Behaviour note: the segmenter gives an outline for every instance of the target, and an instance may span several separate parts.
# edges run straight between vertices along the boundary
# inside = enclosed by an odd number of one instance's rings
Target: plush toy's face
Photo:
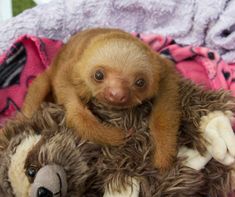
[[[84,191],[86,181],[89,176],[94,173],[94,168],[89,166],[98,154],[99,149],[97,145],[85,143],[74,135],[72,130],[66,129],[63,123],[54,121],[60,116],[63,116],[64,113],[58,109],[49,108],[44,110],[43,117],[38,111],[38,114],[30,120],[23,120],[10,122],[6,127],[4,131],[8,134],[7,138],[0,138],[0,196],[9,197],[68,197],[74,195],[80,197]],[[51,114],[50,109],[53,113],[56,112],[56,114]],[[46,111],[47,109],[50,113]]]
[[[9,170],[6,174],[9,181],[10,182],[9,187],[11,191],[9,196],[22,197],[65,197],[67,193],[67,176],[63,166],[55,165],[52,160],[57,158],[53,158],[54,156],[58,156],[58,154],[54,154],[48,155],[48,151],[53,151],[54,147],[47,143],[39,149],[39,153],[35,152],[37,157],[28,152],[38,143],[41,138],[41,135],[29,135],[22,139],[18,145],[12,140],[11,144],[16,144],[15,146],[10,147],[13,151],[8,152],[9,160],[9,165],[5,166],[5,170]],[[39,159],[33,161],[32,165],[25,165],[26,163],[32,156]],[[49,157],[47,162],[46,158],[47,155]],[[16,139],[20,139],[17,136]],[[37,167],[34,165],[37,164]]]
[[[41,135],[31,135],[26,138],[22,139],[21,143],[15,147],[15,151],[10,154],[10,164],[8,170],[8,176],[13,192],[16,197],[29,197],[27,196],[36,197],[42,197],[65,196],[67,191],[67,185],[66,174],[64,170],[61,166],[55,165],[46,165],[38,170],[30,166],[25,170],[25,162],[27,159],[29,151],[36,145],[41,138]]]
[[[67,185],[66,174],[63,168],[63,167],[56,165],[46,165],[39,170],[36,175],[33,183],[31,187],[30,196],[33,197],[61,197],[66,196],[67,190]]]

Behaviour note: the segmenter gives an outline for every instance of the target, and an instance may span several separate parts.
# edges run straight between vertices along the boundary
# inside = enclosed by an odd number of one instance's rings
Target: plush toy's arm
[[[178,157],[186,157],[186,160],[182,161],[184,165],[196,170],[200,170],[205,167],[206,164],[213,158],[219,162],[225,165],[231,165],[235,160],[235,135],[232,128],[231,124],[232,116],[232,112],[228,111],[224,113],[220,111],[214,111],[205,116],[201,118],[200,126],[200,130],[204,139],[206,140],[205,146],[207,150],[202,156],[196,149],[191,149],[184,146],[180,147],[178,154]]]
[[[190,147],[198,150],[201,154],[205,152],[207,148],[206,145],[203,133],[200,127],[201,123],[202,117],[207,117],[211,113],[215,111],[219,111],[222,113],[226,113],[226,111],[234,111],[235,107],[235,99],[228,91],[220,90],[221,91],[206,90],[203,87],[196,85],[192,82],[188,80],[182,79],[180,86],[181,104],[182,116],[179,141],[180,145],[186,145]]]
[[[185,145],[191,148],[186,151],[181,152],[180,154],[188,157],[187,163],[191,166],[198,166],[193,161],[197,161],[205,160],[200,164],[202,169],[207,162],[207,155],[209,155],[218,161],[224,164],[230,164],[233,162],[235,155],[235,137],[231,125],[232,112],[234,111],[235,107],[235,102],[234,97],[231,96],[229,92],[222,90],[218,91],[206,90],[202,87],[198,86],[194,84],[188,80],[182,79],[180,86],[181,103],[182,111],[182,123],[180,129],[181,133],[179,138],[180,146]],[[197,155],[199,160],[193,159],[193,155]],[[200,158],[203,154],[204,159]],[[192,150],[194,152],[192,155]]]
[[[205,145],[208,151],[212,156],[215,159],[221,163],[225,165],[229,165],[233,163],[235,160],[235,135],[232,128],[231,124],[232,116],[232,112],[228,111],[224,113],[220,111],[215,111],[210,113],[206,116],[201,117],[200,127],[200,131],[201,131],[204,138],[207,142]]]
[[[183,160],[183,165],[184,165],[191,168],[196,170],[200,170],[204,168],[206,165],[212,158],[211,154],[208,152],[204,153],[203,157],[196,149],[192,149],[185,147],[187,146],[182,146],[181,148],[180,146],[177,157],[183,158],[186,160]]]

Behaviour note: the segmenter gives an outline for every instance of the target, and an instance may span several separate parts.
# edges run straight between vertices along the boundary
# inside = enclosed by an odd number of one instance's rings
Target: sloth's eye
[[[94,79],[99,82],[101,82],[104,78],[104,74],[102,70],[97,70],[94,75]]]
[[[27,175],[28,176],[34,178],[35,177],[37,173],[37,169],[35,167],[31,166],[27,169],[26,173]]]
[[[136,86],[142,88],[140,87],[144,87],[145,83],[145,80],[141,78],[142,79],[138,79],[135,83]]]

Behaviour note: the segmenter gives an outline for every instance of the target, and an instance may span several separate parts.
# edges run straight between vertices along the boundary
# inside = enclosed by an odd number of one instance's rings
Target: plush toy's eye
[[[142,79],[138,79],[135,83],[136,86],[142,88],[140,87],[144,87],[145,83],[145,80],[141,78]]]
[[[34,178],[35,177],[37,173],[37,169],[35,167],[31,166],[27,169],[26,173],[27,175],[28,176]]]
[[[94,75],[94,79],[99,82],[103,80],[104,78],[104,72],[101,70],[97,70]]]

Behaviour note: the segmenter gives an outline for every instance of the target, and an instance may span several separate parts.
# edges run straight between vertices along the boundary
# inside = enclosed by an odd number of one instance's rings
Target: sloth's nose
[[[37,197],[53,197],[53,193],[49,190],[44,187],[39,187],[37,191]]]
[[[130,97],[129,90],[126,88],[107,88],[104,95],[107,100],[111,103],[116,104],[123,104],[127,103]]]

